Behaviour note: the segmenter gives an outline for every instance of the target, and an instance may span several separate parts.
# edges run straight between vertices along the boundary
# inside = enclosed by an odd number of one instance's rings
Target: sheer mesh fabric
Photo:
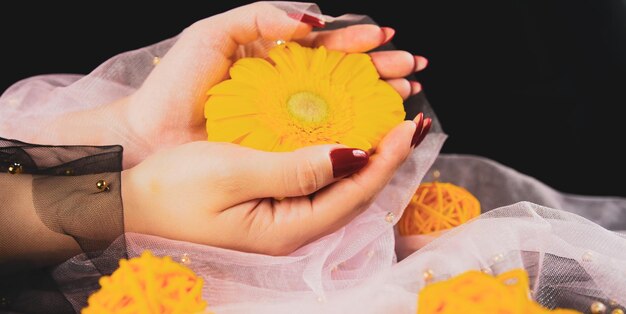
[[[0,261],[0,309],[21,312],[72,312],[73,308],[61,292],[65,287],[51,277],[51,268],[78,254],[83,254],[90,263],[89,267],[72,269],[81,275],[81,280],[72,284],[81,289],[97,287],[99,276],[110,273],[115,269],[119,259],[126,256],[123,242],[117,245],[116,254],[102,254],[112,243],[123,235],[123,213],[120,191],[120,176],[122,156],[122,148],[118,146],[100,147],[74,146],[52,146],[36,145],[0,138],[0,218],[1,222],[0,241],[3,252]],[[106,181],[106,188],[98,189],[97,182],[102,180]]]

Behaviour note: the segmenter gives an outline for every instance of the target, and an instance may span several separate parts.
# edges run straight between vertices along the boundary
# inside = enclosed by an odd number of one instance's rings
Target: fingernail
[[[429,60],[422,56],[415,56],[414,59],[415,65],[414,72],[416,72],[420,71],[424,69],[428,66]]]
[[[428,118],[424,120],[424,124],[419,138],[416,143],[415,147],[421,143],[424,139],[428,133],[430,129],[432,124],[432,119],[430,118]]]
[[[384,38],[382,44],[381,42],[381,46],[386,44],[390,42],[393,38],[394,37],[396,32],[395,29],[388,27],[381,27],[381,30],[383,34]]]
[[[414,148],[417,144],[417,142],[422,132],[424,120],[423,117],[423,113],[419,113],[414,121],[416,125],[416,129],[411,141],[411,148]]]
[[[415,81],[409,81],[411,89],[411,95],[415,95],[422,91],[422,87],[420,83]]]
[[[288,13],[288,16],[296,20],[318,28],[324,28],[326,25],[324,20],[308,14],[298,13]]]
[[[369,155],[364,151],[359,149],[349,148],[339,148],[331,151],[330,155],[333,171],[333,177],[337,178],[352,174],[356,172],[362,168],[366,165],[369,159]]]

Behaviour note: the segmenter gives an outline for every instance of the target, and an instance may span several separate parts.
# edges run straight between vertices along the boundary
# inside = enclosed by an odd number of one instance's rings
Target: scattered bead
[[[160,58],[156,56],[155,56],[152,61],[153,65],[157,65],[160,61]]]
[[[504,255],[501,253],[498,254],[493,257],[493,262],[496,263],[500,262],[504,259]]]
[[[184,253],[181,258],[180,260],[182,264],[186,264],[185,265],[190,263],[191,261],[191,260],[188,254],[186,253]]]
[[[391,212],[388,212],[385,217],[385,221],[389,223],[393,223],[395,219],[395,214]]]
[[[434,271],[430,269],[429,269],[425,271],[424,271],[423,275],[424,281],[428,283],[429,282],[434,278]]]
[[[585,262],[589,262],[593,261],[593,253],[588,251],[583,254],[582,259]]]
[[[607,309],[605,304],[602,303],[598,301],[596,301],[592,303],[590,307],[590,310],[592,314],[600,314],[605,313]]]
[[[434,180],[438,180],[440,178],[441,174],[439,170],[434,170],[433,172],[433,176]]]

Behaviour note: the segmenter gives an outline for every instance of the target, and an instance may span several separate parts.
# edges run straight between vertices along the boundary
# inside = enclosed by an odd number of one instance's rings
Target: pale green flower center
[[[300,92],[292,95],[287,102],[287,108],[289,113],[295,118],[305,123],[318,123],[325,120],[328,114],[328,103],[320,97],[310,92]]]

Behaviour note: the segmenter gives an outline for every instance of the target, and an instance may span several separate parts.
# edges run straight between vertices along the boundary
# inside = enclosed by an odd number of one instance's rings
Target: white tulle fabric
[[[432,131],[398,171],[394,178],[376,198],[372,206],[345,227],[283,258],[245,253],[137,234],[126,234],[127,248],[131,258],[148,249],[157,255],[167,255],[186,264],[205,280],[203,295],[215,313],[416,313],[418,291],[424,286],[423,271],[432,270],[437,281],[472,269],[484,269],[497,274],[515,268],[527,268],[531,275],[534,297],[548,305],[560,292],[574,289],[583,296],[611,299],[626,305],[626,238],[575,214],[529,203],[514,203],[520,201],[530,201],[583,215],[608,228],[626,229],[626,201],[618,198],[593,199],[562,195],[523,175],[484,159],[464,156],[440,157],[435,165],[443,174],[442,179],[464,186],[477,195],[486,210],[499,206],[510,205],[486,213],[474,221],[442,235],[419,250],[415,250],[431,240],[420,237],[401,238],[397,242],[400,262],[396,258],[396,236],[393,228],[413,193],[434,162],[446,136]],[[153,59],[164,55],[175,42],[175,38],[154,45],[119,55],[107,61],[88,75],[49,75],[30,78],[14,85],[0,97],[0,135],[19,139],[24,132],[43,132],[46,126],[20,122],[43,116],[53,117],[68,112],[102,105],[131,94],[138,89],[154,67]],[[306,12],[312,15],[321,16],[316,6],[308,4],[277,3],[286,12]],[[368,20],[361,16],[350,15],[339,18],[325,17],[327,21],[345,24]],[[579,265],[586,275],[585,280],[572,279],[571,263]],[[62,268],[72,269],[67,265],[84,263],[83,259],[71,259]],[[558,258],[547,267],[545,262],[555,257],[567,259],[561,266]],[[143,143],[136,141],[134,149],[141,149]],[[554,277],[572,280],[553,281]]]
[[[626,303],[626,237],[618,232],[609,230],[579,215],[527,202],[521,202],[491,210],[469,223],[426,241],[421,237],[397,237],[397,253],[404,252],[407,257],[397,263],[393,249],[394,239],[391,225],[384,220],[388,209],[403,207],[408,190],[422,173],[419,149],[404,166],[370,209],[347,227],[286,257],[271,257],[231,251],[134,234],[128,235],[127,241],[131,255],[136,256],[146,249],[183,260],[206,280],[204,295],[216,313],[386,313],[416,313],[418,291],[426,284],[423,273],[431,270],[436,282],[469,270],[481,270],[496,274],[521,267],[529,272],[533,297],[544,305],[552,307],[563,304],[563,299],[573,299],[567,303],[577,305],[579,310],[586,310],[593,300],[612,300],[618,304]],[[478,183],[467,185],[481,200],[497,195],[506,201],[520,197],[539,202],[551,202],[551,206],[575,208],[607,227],[626,227],[626,200],[620,198],[580,197],[564,195],[529,177],[487,159],[468,156],[440,156],[433,168],[442,172],[449,182],[459,183],[474,178]],[[475,179],[491,175],[493,185]],[[472,169],[470,176],[462,171],[446,176],[460,168]],[[607,211],[614,219],[598,218],[608,216],[597,211]],[[433,136],[427,145],[434,145]],[[603,204],[603,208],[588,205]],[[521,187],[525,192],[516,193]]]

